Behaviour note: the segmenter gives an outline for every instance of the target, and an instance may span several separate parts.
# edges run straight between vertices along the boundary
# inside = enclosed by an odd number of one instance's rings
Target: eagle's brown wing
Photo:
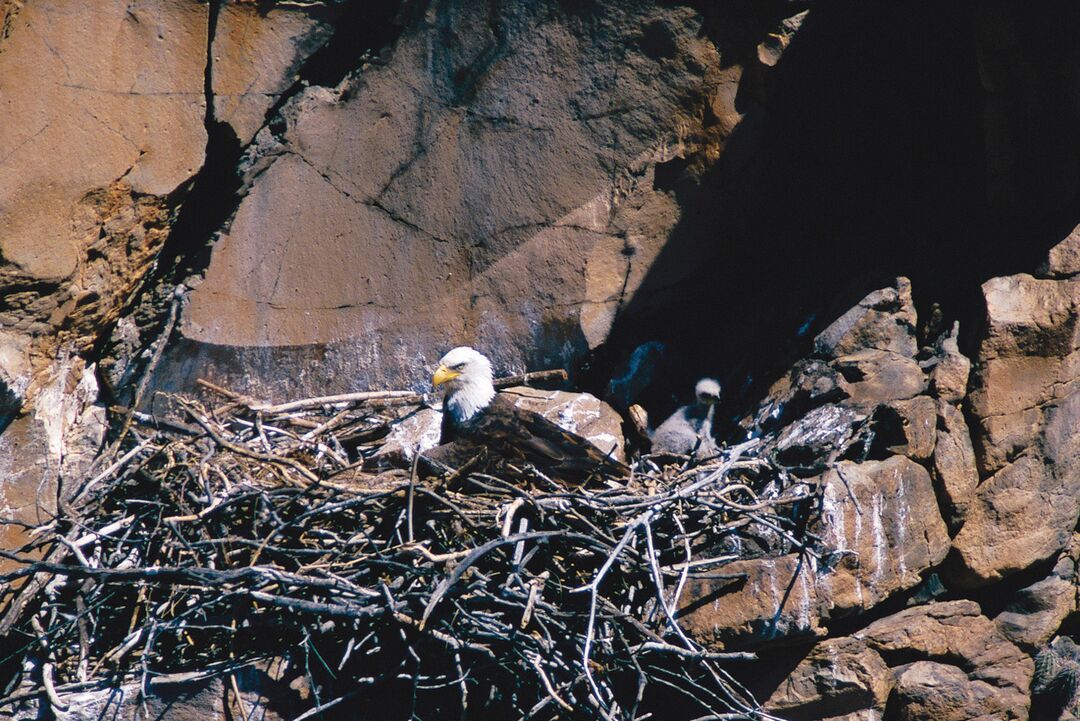
[[[502,394],[498,394],[487,409],[459,431],[475,442],[482,443],[506,458],[528,461],[542,471],[569,481],[586,481],[590,475],[601,473],[618,476],[629,476],[629,469],[584,438],[566,430],[539,414],[516,406]]]

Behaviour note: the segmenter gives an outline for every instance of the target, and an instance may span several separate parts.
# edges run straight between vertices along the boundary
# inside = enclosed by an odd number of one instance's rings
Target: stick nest
[[[424,466],[378,472],[366,470],[391,426],[417,407],[414,394],[391,392],[313,399],[270,407],[233,394],[218,408],[173,396],[183,420],[164,422],[129,410],[118,423],[116,435],[51,524],[29,530],[30,543],[10,557],[25,564],[0,578],[0,631],[18,668],[2,705],[33,697],[62,711],[68,693],[129,684],[146,694],[155,681],[183,675],[219,676],[235,691],[235,674],[252,665],[277,659],[304,688],[303,718],[357,708],[380,709],[379,718],[644,718],[655,708],[663,718],[767,718],[729,669],[753,655],[711,652],[682,630],[675,607],[689,580],[706,576],[719,585],[740,581],[723,566],[740,558],[807,550],[806,518],[816,505],[812,489],[791,478],[746,442],[699,466],[685,459],[638,458],[630,482],[600,479],[582,488],[568,488],[529,468],[504,467],[499,473],[433,472]]]

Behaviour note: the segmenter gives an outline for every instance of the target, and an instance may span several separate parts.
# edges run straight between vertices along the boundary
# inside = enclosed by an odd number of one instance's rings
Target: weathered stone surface
[[[930,477],[925,468],[905,457],[895,456],[886,460],[861,463],[841,462],[820,479],[824,490],[822,518],[813,530],[824,538],[825,546],[835,552],[836,566],[818,575],[818,595],[824,616],[839,616],[868,609],[896,592],[917,586],[923,572],[940,563],[948,551],[948,538],[945,525],[940,516]]]
[[[1049,472],[1046,462],[1035,454],[1026,454],[982,483],[969,507],[964,524],[954,539],[954,557],[947,574],[953,583],[968,587],[984,585],[1049,558],[1065,547],[1075,526],[1080,500],[1080,480],[1075,476],[1059,479]]]
[[[994,620],[999,630],[1005,637],[1024,648],[1034,649],[1043,647],[1057,633],[1063,622],[1070,614],[1080,611],[1080,576],[1077,569],[1080,564],[1080,533],[1074,533],[1073,540],[1068,551],[1059,558],[1052,571],[1046,578],[1016,592],[1013,599]]]
[[[724,566],[724,575],[746,574],[746,580],[735,585],[703,579],[690,579],[679,602],[680,625],[699,642],[713,649],[722,649],[731,645],[749,645],[784,638],[804,638],[824,635],[825,631],[819,624],[817,593],[809,565],[801,562],[796,554],[781,557],[736,561]]]
[[[435,447],[440,441],[442,414],[439,410],[424,408],[406,416],[395,423],[383,444],[374,455],[374,459],[397,465],[405,464],[412,460],[418,452],[422,452]]]
[[[234,718],[244,711],[264,721],[282,721],[297,716],[309,705],[283,681],[280,673],[285,664],[278,659],[245,667],[234,675],[243,705],[238,705],[234,691],[221,679],[186,681],[156,676],[148,683],[149,693],[143,700],[138,683],[131,683],[113,688],[59,694],[59,699],[68,707],[54,716],[59,721],[78,721],[109,718],[118,721],[145,721],[150,718],[165,721],[205,721]],[[5,721],[31,721],[56,712],[41,703],[44,697],[33,696],[9,709],[10,713],[2,716]]]
[[[276,4],[264,9],[247,2],[223,3],[218,16],[211,50],[213,54],[212,87],[215,119],[231,126],[241,145],[248,144],[265,122],[267,112],[287,89],[297,81],[301,62],[325,42],[332,32],[333,6],[307,6]]]
[[[978,488],[963,528],[955,539],[954,579],[962,585],[982,585],[1054,556],[1067,545],[1080,515],[1080,394],[1080,281],[1036,279],[1026,274],[988,280],[983,286],[987,312],[987,329],[979,350],[977,378],[969,406],[977,421],[976,459],[982,473],[989,476]]]
[[[653,188],[653,166],[684,152],[726,74],[715,46],[701,35],[701,17],[684,6],[596,4],[588,24],[558,3],[504,4],[493,14],[472,2],[440,4],[405,29],[393,48],[338,89],[309,87],[284,106],[281,121],[258,135],[248,156],[248,189],[226,233],[215,246],[205,282],[192,293],[181,331],[191,344],[167,358],[158,381],[161,387],[189,387],[197,370],[213,364],[219,381],[262,397],[373,386],[418,386],[424,366],[448,347],[466,342],[480,348],[500,366],[517,369],[567,363],[606,339],[616,311],[631,299],[680,216],[676,199]],[[282,388],[272,372],[283,358],[319,358],[311,373]],[[642,38],[645,25],[664,40],[659,46]],[[610,98],[618,96],[620,110],[612,112]]]
[[[784,428],[776,440],[775,445],[778,460],[789,467],[798,469],[799,475],[814,475],[823,472],[840,454],[852,440],[858,425],[866,419],[866,414],[843,404],[829,404],[813,410]]]
[[[791,721],[819,719],[828,714],[832,716],[871,711],[881,714],[894,682],[888,667],[877,653],[867,647],[864,641],[850,637],[822,641],[810,652],[765,703],[764,707],[770,712]]]
[[[972,362],[960,352],[958,344],[959,323],[955,322],[949,333],[943,336],[938,344],[936,361],[930,372],[930,390],[938,398],[951,403],[958,403],[966,396]]]
[[[997,689],[985,682],[971,679],[960,669],[955,666],[927,661],[920,661],[903,668],[897,676],[895,698],[890,708],[896,707],[895,718],[905,721],[990,721],[1026,718],[1026,713],[1003,709],[997,698]]]
[[[912,301],[910,281],[905,278],[898,278],[895,287],[881,289],[871,293],[823,331],[815,339],[815,353],[825,358],[835,358],[866,350],[880,350],[911,358],[917,351],[915,336],[917,317]]]
[[[925,395],[906,400],[890,402],[879,407],[875,414],[875,419],[893,426],[898,435],[896,443],[889,447],[889,451],[920,461],[925,461],[933,455],[935,449],[937,409],[933,399]]]
[[[624,438],[622,432],[622,418],[612,407],[588,393],[576,393],[564,391],[548,391],[522,386],[515,386],[499,391],[513,397],[516,406],[539,413],[560,426],[587,439],[599,448],[619,460],[625,460]]]
[[[782,427],[810,411],[825,404],[846,398],[845,381],[833,367],[821,360],[810,359],[797,362],[790,371],[772,385],[757,410],[740,421],[741,427],[761,433],[772,431]]]
[[[81,358],[73,357],[56,364],[53,375],[42,387],[32,413],[19,416],[0,434],[0,511],[4,519],[34,525],[46,523],[56,516],[58,498],[68,499],[74,488],[61,486],[62,479],[73,481],[82,477],[105,437],[105,409],[96,404],[98,389],[92,366],[88,368]],[[0,548],[11,549],[20,547],[28,539],[23,526],[0,522]],[[0,559],[0,573],[17,565],[9,559]]]
[[[1034,665],[1030,657],[1002,636],[991,621],[980,614],[979,606],[971,601],[951,601],[910,608],[875,622],[855,636],[866,641],[869,647],[879,652],[888,664],[897,665],[916,659],[957,666],[972,681],[982,681],[993,687],[997,718],[1026,719],[1029,703],[1027,693],[1032,677]]]
[[[27,3],[5,30],[4,51],[0,58],[0,84],[6,117],[21,119],[0,140],[0,222],[5,230],[1,246],[5,260],[33,278],[57,280],[69,277],[80,261],[80,250],[71,229],[73,211],[84,194],[106,187],[122,178],[138,193],[160,195],[169,193],[198,170],[205,147],[203,77],[206,54],[207,5],[150,0],[138,3],[111,0],[93,5],[50,1]],[[108,38],[108,52],[101,52],[102,39]]]
[[[1040,269],[1040,275],[1052,278],[1062,278],[1080,274],[1080,226],[1077,226],[1068,236],[1049,251],[1048,260]]]
[[[938,400],[936,438],[932,467],[932,475],[939,498],[943,516],[953,534],[961,527],[967,515],[968,508],[979,481],[974,452],[969,431],[962,412],[945,400]]]
[[[890,401],[909,399],[926,390],[927,380],[918,363],[912,359],[892,352],[877,350],[860,350],[838,358],[833,364],[847,382],[844,387],[849,396],[849,403],[864,406],[872,406]]]

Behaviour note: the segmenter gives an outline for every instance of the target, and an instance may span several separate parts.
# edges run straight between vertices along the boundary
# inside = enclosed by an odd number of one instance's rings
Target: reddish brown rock
[[[983,287],[987,311],[987,329],[979,350],[978,375],[969,401],[972,414],[977,420],[977,463],[986,478],[976,491],[964,527],[956,537],[953,573],[956,584],[982,585],[1049,558],[1063,549],[1069,541],[1080,512],[1080,404],[1080,281],[1037,279],[1025,274],[989,280]]]
[[[880,656],[859,639],[847,637],[820,642],[775,691],[764,705],[769,712],[793,721],[871,712],[882,713],[893,684],[892,674]]]
[[[1026,719],[1029,705],[1028,691],[1032,678],[1034,666],[1032,659],[1004,637],[990,620],[981,615],[978,605],[971,601],[953,601],[910,608],[875,622],[856,635],[881,654],[887,664],[898,665],[916,659],[954,666],[964,673],[969,681],[981,681],[992,687],[995,718]],[[911,688],[924,688],[928,682],[926,674],[918,674],[910,683]],[[946,677],[956,682],[959,678],[950,671]],[[959,697],[967,698],[968,689]]]
[[[966,396],[971,367],[971,361],[960,352],[958,344],[959,323],[955,322],[949,333],[943,336],[938,344],[935,362],[930,372],[930,391],[938,398],[951,403],[958,403]]]
[[[547,391],[524,386],[515,386],[499,391],[513,397],[516,406],[539,413],[549,420],[568,430],[585,438],[605,452],[610,452],[615,459],[625,460],[624,439],[622,432],[622,418],[611,406],[588,393],[576,393],[564,391]]]
[[[1026,710],[1003,710],[997,698],[997,689],[985,682],[971,679],[961,669],[951,665],[926,661],[921,661],[902,668],[897,675],[895,697],[889,708],[895,708],[895,718],[901,721],[995,721],[1005,719],[1027,719]]]
[[[815,353],[826,358],[836,358],[868,350],[880,350],[910,358],[914,356],[917,350],[915,331],[917,318],[912,301],[910,280],[898,277],[895,286],[874,291],[829,326],[815,338]]]
[[[1080,274],[1080,225],[1063,240],[1050,250],[1047,262],[1040,269],[1040,275],[1052,278],[1064,278]]]
[[[944,400],[938,400],[936,438],[932,466],[932,476],[941,504],[943,515],[953,534],[962,526],[979,480],[974,451],[966,422],[960,410]]]
[[[298,72],[303,61],[326,41],[332,32],[334,6],[308,6],[276,4],[261,9],[255,3],[229,2],[222,4],[217,20],[213,42],[212,88],[215,120],[231,125],[241,145],[247,145],[266,121],[267,112],[285,91],[298,80]]]
[[[910,399],[926,390],[927,380],[918,363],[909,357],[887,351],[875,350],[861,350],[838,358],[833,364],[846,381],[844,388],[849,396],[849,403],[866,407],[895,400]]]
[[[1035,454],[1027,454],[982,483],[969,507],[963,526],[954,540],[955,561],[948,571],[953,583],[968,587],[980,586],[1022,570],[1059,552],[1070,540],[1071,530],[1076,524],[1080,478],[1055,478],[1044,459]]]
[[[732,97],[712,102],[740,69],[722,67],[716,47],[701,33],[702,17],[687,7],[597,4],[594,19],[606,32],[595,34],[564,6],[505,5],[498,14],[499,38],[492,32],[486,8],[456,1],[434,13],[441,19],[412,21],[384,54],[335,88],[309,86],[284,105],[276,122],[258,134],[244,162],[247,184],[235,215],[214,248],[204,283],[192,293],[181,327],[189,346],[162,365],[158,387],[189,388],[199,367],[213,366],[220,382],[264,398],[371,387],[416,387],[425,367],[450,347],[469,342],[505,368],[546,367],[575,360],[605,340],[618,310],[631,301],[681,216],[677,200],[651,182],[654,165],[693,151],[703,117],[738,117]],[[282,385],[275,369],[283,362],[311,365],[311,373]],[[639,39],[646,24],[665,36],[663,58]],[[476,30],[443,43],[441,22]],[[621,59],[615,87],[596,93],[610,82],[612,52]],[[616,95],[631,112],[610,112],[609,99]],[[673,269],[665,284],[674,288],[686,267]],[[727,130],[709,129],[717,144]]]
[[[1058,631],[1066,618],[1080,610],[1080,571],[1080,533],[1074,533],[1069,549],[1060,557],[1050,574],[1045,578],[1016,592],[1012,600],[994,620],[1001,634],[1022,647],[1032,650],[1044,647]]]
[[[818,596],[823,614],[829,617],[840,616],[868,609],[895,593],[915,586],[920,582],[922,573],[940,563],[948,552],[948,538],[929,475],[922,466],[901,455],[884,460],[863,463],[841,462],[820,479],[824,490],[822,517],[813,530],[822,537],[825,546],[834,552],[835,566],[818,572]]]
[[[737,561],[723,566],[724,575],[745,574],[746,580],[735,584],[704,579],[690,579],[679,602],[680,625],[699,642],[713,649],[721,649],[733,644],[743,645],[767,642],[777,639],[804,638],[824,635],[825,631],[818,625],[817,595],[809,564],[801,564],[797,555]]]
[[[898,434],[897,443],[889,447],[889,451],[920,461],[925,461],[933,455],[935,448],[937,411],[934,400],[928,396],[923,395],[907,400],[890,402],[878,408],[874,418],[894,426]]]

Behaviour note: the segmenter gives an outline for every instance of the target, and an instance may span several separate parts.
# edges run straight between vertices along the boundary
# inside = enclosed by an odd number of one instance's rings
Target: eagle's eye
[[[451,369],[456,371],[460,371],[465,367],[466,363],[462,362],[451,366]]]

